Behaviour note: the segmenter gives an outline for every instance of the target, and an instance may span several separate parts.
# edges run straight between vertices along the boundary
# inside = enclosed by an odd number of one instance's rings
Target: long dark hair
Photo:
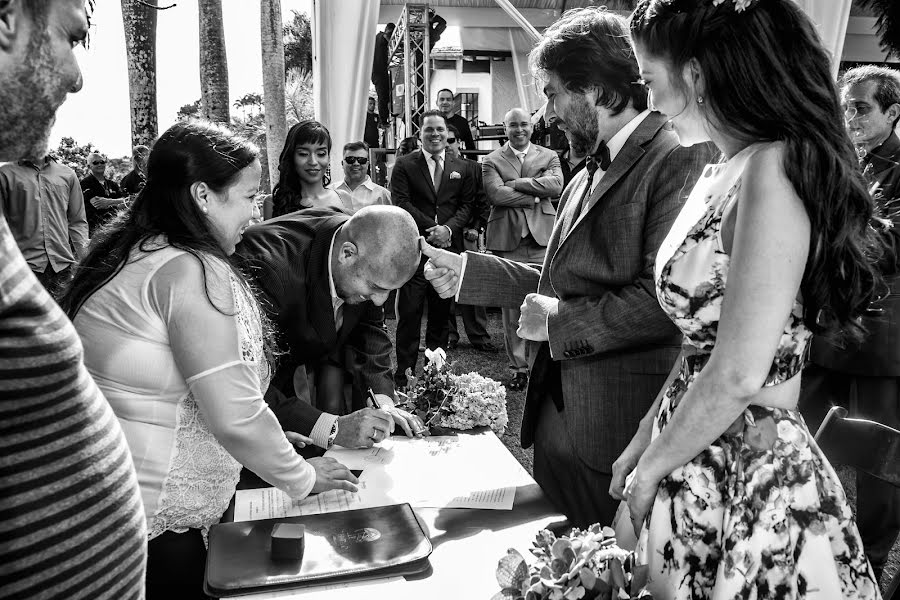
[[[193,183],[203,181],[215,191],[222,191],[238,178],[241,171],[259,158],[259,148],[221,126],[201,121],[174,124],[155,143],[149,156],[146,182],[130,209],[122,212],[93,238],[87,255],[76,267],[73,278],[60,299],[60,305],[72,320],[92,295],[123,269],[134,247],[148,252],[160,249],[150,241],[157,236],[165,236],[170,245],[190,253],[200,261],[205,277],[208,272],[206,265],[210,258],[219,259],[229,265],[239,281],[250,287],[243,273],[233,264],[215,239],[206,219],[193,199],[190,189]],[[208,278],[206,284],[207,298],[217,309],[221,310],[210,297]]]
[[[864,314],[882,281],[873,263],[879,247],[870,225],[874,205],[859,171],[856,154],[845,128],[837,89],[830,70],[830,60],[811,22],[791,0],[725,1],[714,5],[712,0],[641,0],[630,19],[631,37],[638,48],[671,61],[674,74],[695,58],[705,81],[705,105],[714,123],[733,137],[747,142],[780,141],[784,144],[783,169],[802,201],[811,223],[809,254],[800,288],[804,304],[804,323],[815,333],[858,339],[865,333],[857,318]]]
[[[273,190],[272,198],[273,206],[273,218],[301,209],[301,189],[300,180],[294,165],[294,157],[297,146],[304,144],[325,144],[330,155],[332,148],[332,140],[329,130],[320,122],[313,120],[307,120],[296,124],[289,130],[279,158],[279,179]],[[331,182],[330,170],[326,170],[323,183],[326,188]]]

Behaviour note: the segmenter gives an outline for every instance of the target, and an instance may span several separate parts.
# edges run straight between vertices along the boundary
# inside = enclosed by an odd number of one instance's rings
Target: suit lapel
[[[503,148],[501,153],[504,158],[517,173],[521,176],[522,170],[522,165],[519,161],[515,153],[512,149],[508,142],[507,142]]]
[[[423,176],[433,196],[436,200],[437,194],[433,184],[432,176],[423,151],[419,151],[419,155],[416,161],[423,174]]]
[[[604,196],[621,178],[627,174],[634,165],[645,153],[643,145],[653,139],[666,120],[659,113],[651,112],[630,136],[607,170],[586,202],[586,207],[582,210],[580,215],[571,215],[569,220],[575,222],[564,233],[565,237],[561,243],[565,241],[573,231],[579,227],[589,213],[596,209],[598,205],[603,205]]]
[[[318,335],[326,345],[333,345],[337,337],[331,299],[328,269],[328,261],[332,238],[336,229],[343,222],[335,222],[335,226],[319,229],[316,234],[310,252],[310,267],[307,277],[307,309],[310,322]]]

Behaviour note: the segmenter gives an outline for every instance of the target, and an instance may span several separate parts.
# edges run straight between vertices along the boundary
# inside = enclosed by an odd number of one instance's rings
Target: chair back
[[[900,431],[874,421],[847,417],[847,409],[839,406],[832,406],[815,435],[816,442],[832,463],[846,464],[896,486],[900,487]]]

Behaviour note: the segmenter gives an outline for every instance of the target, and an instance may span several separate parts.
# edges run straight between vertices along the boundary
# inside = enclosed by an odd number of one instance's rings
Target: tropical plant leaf
[[[900,3],[895,0],[859,0],[858,4],[863,7],[871,9],[876,13],[877,20],[876,23],[881,42],[882,48],[886,51],[900,56]]]

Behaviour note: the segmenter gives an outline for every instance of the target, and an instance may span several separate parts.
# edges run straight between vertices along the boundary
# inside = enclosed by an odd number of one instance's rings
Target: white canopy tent
[[[317,118],[329,127],[336,149],[332,154],[332,171],[334,179],[340,179],[340,149],[347,141],[362,140],[375,37],[379,23],[396,22],[405,2],[400,0],[313,0],[313,50],[314,94]],[[509,51],[512,55],[521,106],[535,110],[541,101],[528,71],[526,58],[533,44],[534,34],[556,20],[564,10],[593,4],[588,0],[434,0],[430,3],[449,24],[461,27],[460,37],[464,49]],[[833,70],[836,76],[847,29],[851,0],[795,0],[816,23],[825,44],[835,58]]]

